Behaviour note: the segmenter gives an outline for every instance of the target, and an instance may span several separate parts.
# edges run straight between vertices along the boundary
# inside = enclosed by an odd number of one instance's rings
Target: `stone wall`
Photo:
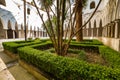
[[[96,38],[101,41],[106,45],[110,47],[115,50],[120,52],[120,39],[111,38],[101,37],[102,38],[98,37],[100,38]]]

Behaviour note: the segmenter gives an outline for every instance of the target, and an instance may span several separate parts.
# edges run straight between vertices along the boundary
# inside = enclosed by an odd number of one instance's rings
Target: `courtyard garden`
[[[97,40],[87,40],[87,39],[80,42],[73,40],[70,43],[70,45],[66,55],[64,56],[60,56],[57,54],[56,53],[52,43],[49,39],[34,39],[36,40],[23,41],[5,42],[3,44],[5,52],[6,51],[13,55],[17,56],[18,60],[25,62],[27,64],[34,66],[38,71],[40,70],[43,74],[43,75],[47,76],[48,79],[63,80],[103,80],[119,80],[120,78],[120,64],[119,66],[120,58],[120,53],[112,49],[107,46],[103,45],[102,43]]]
[[[1,55],[0,60],[5,62],[5,68],[1,70],[1,74],[8,68],[12,73],[13,71],[13,76],[17,77],[22,74],[22,78],[24,79],[24,73],[28,76],[25,80],[29,80],[29,76],[33,79],[38,80],[120,80],[120,18],[119,14],[120,4],[119,6],[120,0],[18,0],[20,1],[14,0],[1,0],[0,3],[0,45]],[[3,75],[8,76],[7,73]],[[17,72],[19,74],[16,76]],[[31,75],[27,75],[30,73]],[[24,71],[25,72],[19,72]],[[21,76],[20,79],[21,80]]]

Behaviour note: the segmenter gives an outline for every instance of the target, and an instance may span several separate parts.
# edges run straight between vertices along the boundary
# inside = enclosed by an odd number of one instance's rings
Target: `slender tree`
[[[24,28],[25,30],[24,31],[25,41],[27,41],[27,36],[26,23],[26,0],[24,0]]]
[[[48,19],[47,23],[48,23],[47,25],[43,18],[39,9],[36,4],[35,0],[33,0],[34,5],[36,8],[40,17],[47,32],[52,42],[55,49],[56,53],[57,54],[61,56],[65,56],[67,53],[67,51],[69,47],[70,42],[75,35],[76,37],[76,35],[82,28],[83,27],[88,23],[93,16],[99,6],[101,2],[101,0],[100,0],[98,5],[95,10],[86,23],[82,26],[80,26],[76,31],[75,27],[78,22],[77,20],[76,22],[76,16],[78,16],[77,13],[78,15],[77,11],[79,4],[76,6],[76,4],[73,10],[71,4],[70,0],[55,0],[54,5],[56,10],[54,13],[54,10],[53,12],[51,7],[48,3],[52,4],[51,3],[52,0],[44,0],[48,2],[46,4],[44,1],[44,4],[43,2],[46,13],[48,17]],[[54,20],[53,17],[50,17],[50,14],[48,9],[47,8],[51,9],[52,12],[54,17]],[[82,10],[78,11],[82,14]],[[80,0],[82,1],[84,0]],[[68,8],[69,6],[69,10]],[[49,27],[48,25],[49,23]],[[70,5],[67,5],[68,4]]]
[[[76,12],[76,30],[77,30],[81,27],[82,27],[82,11],[85,6],[86,6],[87,0],[75,0]],[[83,39],[83,34],[82,29],[76,34],[76,41],[82,41]]]

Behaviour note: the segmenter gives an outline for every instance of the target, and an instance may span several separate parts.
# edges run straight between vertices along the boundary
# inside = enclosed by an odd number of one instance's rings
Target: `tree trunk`
[[[77,30],[73,32],[75,33],[69,33],[71,34],[69,38],[68,36],[68,41],[67,38],[63,39],[63,32],[64,28],[63,30],[64,25],[64,21],[62,20],[64,20],[64,16],[65,12],[64,13],[65,9],[65,2],[61,2],[65,0],[57,0],[56,2],[57,6],[56,9],[57,7],[56,19],[57,17],[56,22],[57,27],[56,25],[56,31],[52,30],[53,29],[52,24],[52,22],[49,29],[51,29],[51,34],[48,29],[48,28],[45,24],[45,22],[41,14],[40,13],[40,12],[35,2],[35,0],[33,0],[34,3],[40,17],[42,21],[44,26],[45,26],[45,28],[48,33],[48,35],[49,35],[52,42],[54,46],[55,50],[58,55],[63,56],[67,55],[67,52],[69,48],[70,44],[70,42],[75,35],[77,34],[77,37],[76,35],[78,42],[80,39],[81,41],[83,37],[82,36],[82,27],[84,27],[91,19],[95,13],[99,6],[102,0],[99,1],[98,5],[93,13],[88,20],[83,26],[82,23],[82,11],[83,5],[82,7],[82,3],[81,1],[83,0],[76,0],[75,12],[75,16],[73,21],[76,21],[74,22],[72,22],[71,19],[67,22],[70,22],[70,24],[67,26],[69,30],[70,26],[71,23],[71,27],[73,27],[74,30],[74,25],[77,27],[75,27],[76,29]],[[57,33],[55,34],[54,35],[56,36],[53,36],[53,33]],[[50,18],[49,15],[48,16],[47,14],[48,18]],[[47,20],[51,21],[50,19]],[[76,22],[76,25],[74,23]],[[49,14],[48,11],[47,13]]]
[[[82,27],[82,4],[77,8],[76,17],[76,31],[81,28],[79,27]],[[76,35],[76,41],[82,41],[83,39],[83,35],[82,28]]]

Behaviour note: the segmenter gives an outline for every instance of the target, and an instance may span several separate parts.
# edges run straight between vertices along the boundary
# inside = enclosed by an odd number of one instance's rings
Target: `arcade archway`
[[[0,39],[5,39],[5,30],[3,28],[2,20],[0,18]]]
[[[8,27],[7,34],[8,39],[14,38],[13,37],[13,31],[11,27],[11,23],[9,19],[8,23]]]
[[[15,38],[19,38],[19,35],[17,22],[15,24],[15,33],[14,31],[15,35]]]

